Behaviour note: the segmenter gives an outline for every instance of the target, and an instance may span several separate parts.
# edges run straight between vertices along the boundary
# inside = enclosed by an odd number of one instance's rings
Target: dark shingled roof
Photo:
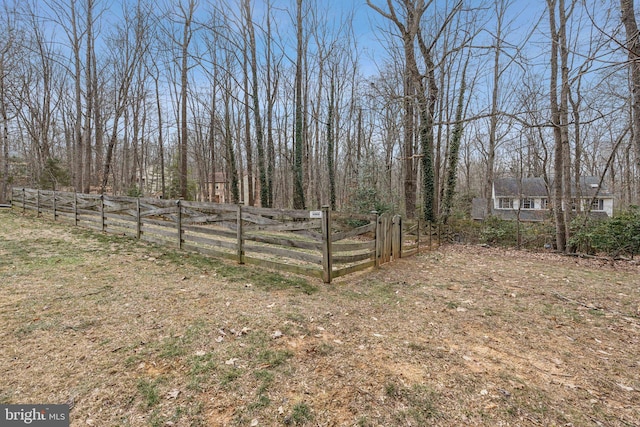
[[[521,183],[516,178],[499,178],[494,180],[495,197],[519,197],[520,195],[524,195],[528,197],[547,197],[548,193],[543,178],[523,178]]]
[[[520,183],[517,178],[499,178],[494,180],[495,197],[515,197],[519,198],[521,194],[526,197],[539,198],[549,197],[553,184],[553,179],[549,184],[549,193],[542,177],[535,178],[523,178]],[[594,196],[598,187],[599,181],[599,177],[583,177],[580,179],[579,192],[580,197],[590,197]],[[598,197],[612,197],[612,195],[603,184],[598,193]],[[574,185],[572,188],[572,196],[577,197],[578,193]]]

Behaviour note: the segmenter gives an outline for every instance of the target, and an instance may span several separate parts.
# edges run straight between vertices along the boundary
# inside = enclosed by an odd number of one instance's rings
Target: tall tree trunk
[[[336,210],[336,200],[335,177],[334,152],[334,116],[335,90],[334,73],[332,70],[330,84],[330,91],[327,122],[327,162],[329,181],[329,195],[331,210]]]
[[[95,167],[95,172],[91,180],[94,185],[99,185],[102,181],[103,174],[104,150],[104,125],[102,121],[102,110],[101,99],[98,82],[95,51],[92,56],[93,64],[93,73],[92,75],[93,79],[92,83],[94,104],[95,154],[95,159],[94,163]]]
[[[87,15],[86,38],[87,42],[85,67],[86,71],[85,75],[86,93],[86,104],[85,123],[83,131],[83,146],[84,152],[82,182],[82,193],[90,193],[92,156],[92,141],[91,143],[92,130],[93,110],[94,106],[93,75],[96,71],[92,69],[94,64],[93,58],[94,54],[93,25],[93,0],[86,0]]]
[[[436,221],[435,200],[436,196],[435,187],[436,189],[433,157],[434,149],[434,135],[433,130],[434,126],[436,105],[439,95],[439,89],[436,82],[435,73],[435,65],[432,59],[432,52],[429,50],[424,42],[420,29],[418,27],[417,34],[417,38],[419,47],[426,66],[426,74],[428,85],[428,90],[425,90],[422,84],[419,84],[418,98],[418,102],[421,114],[420,133],[420,140],[422,152],[423,186],[423,212],[425,220],[430,221]],[[412,67],[416,81],[422,81],[419,75],[417,65],[414,58]]]
[[[459,152],[463,130],[463,125],[462,121],[463,117],[464,101],[464,97],[466,89],[466,63],[462,73],[462,79],[456,114],[456,121],[452,135],[452,140],[449,147],[446,186],[444,196],[442,212],[443,212],[443,222],[447,222],[450,215],[456,188],[457,178],[457,170],[459,158]]]
[[[179,168],[180,196],[184,199],[188,199],[188,114],[187,106],[188,96],[188,64],[189,46],[192,35],[191,25],[195,8],[195,0],[189,0],[188,11],[183,10],[184,19],[183,36],[181,48],[181,98],[180,105],[181,109],[180,120],[180,155]]]
[[[156,103],[158,119],[158,147],[160,164],[161,184],[162,198],[165,199],[167,198],[166,186],[165,167],[164,142],[163,144],[163,128],[162,111],[160,99],[159,82],[159,76],[154,77],[156,96]]]
[[[224,136],[226,156],[226,165],[228,181],[230,181],[230,193],[231,201],[234,205],[240,203],[240,195],[238,174],[238,170],[236,162],[235,150],[233,141],[231,125],[231,88],[230,77],[227,77],[225,98],[224,99]]]
[[[272,44],[271,21],[271,5],[269,1],[267,3],[267,30],[266,69],[266,79],[267,109],[266,116],[267,124],[267,175],[266,179],[267,193],[267,207],[274,207],[274,202],[275,148],[273,134],[273,113],[277,89],[277,79],[272,79]]]
[[[420,26],[423,15],[432,2],[426,2],[422,0],[406,0],[402,3],[405,14],[405,22],[400,21],[391,0],[387,1],[388,12],[366,0],[368,5],[397,26],[402,40],[405,59],[405,69],[404,76],[405,82],[404,99],[405,113],[404,123],[405,131],[404,143],[405,151],[405,199],[406,215],[410,218],[415,215],[415,196],[416,186],[415,181],[416,173],[413,163],[413,101],[417,100],[419,120],[419,128],[418,132],[421,150],[423,213],[425,220],[431,221],[435,220],[435,177],[433,160],[434,152],[434,136],[433,132],[436,102],[439,96],[439,90],[435,77],[435,67],[432,57],[432,47],[426,45],[421,34]],[[424,75],[420,73],[416,60],[415,49],[416,40],[426,67]],[[460,2],[452,10],[452,15],[461,7]],[[448,17],[445,24],[450,21]]]
[[[566,224],[563,209],[563,178],[564,162],[563,137],[560,107],[558,101],[558,56],[560,40],[555,18],[556,0],[547,0],[552,43],[550,62],[551,69],[550,80],[550,98],[551,122],[553,129],[555,143],[554,148],[554,166],[553,191],[554,201],[553,206],[556,229],[556,242],[557,250],[563,252],[566,250]],[[570,209],[570,200],[567,200],[564,209]]]
[[[567,15],[565,7],[565,0],[558,0],[559,12],[559,27],[558,36],[561,64],[561,75],[560,112],[562,155],[563,159],[562,170],[562,175],[563,197],[565,205],[564,213],[565,233],[565,244],[568,244],[571,236],[571,231],[570,227],[573,201],[572,200],[572,192],[571,159],[569,133],[569,108],[568,104],[569,94],[569,67],[568,60],[567,23]],[[564,251],[569,251],[570,247],[566,246]],[[575,204],[580,202],[576,199]]]
[[[216,151],[215,137],[216,133],[215,126],[216,128],[216,91],[214,88],[212,94],[208,139],[208,146],[210,161],[210,189],[208,190],[209,194],[209,201],[214,202],[220,202],[215,200],[216,192],[216,160],[217,156]],[[217,76],[215,70],[213,74]],[[214,82],[216,81],[214,77]]]
[[[247,177],[246,187],[246,191],[248,198],[244,200],[244,203],[254,207],[254,195],[253,154],[253,146],[251,136],[250,105],[249,98],[250,94],[249,83],[248,58],[248,44],[246,32],[243,32],[243,36],[244,46],[242,67],[243,67],[244,115],[244,126],[245,134],[244,139],[246,156],[247,168],[245,172]]]
[[[498,112],[498,105],[500,81],[501,72],[500,71],[500,58],[502,50],[502,29],[504,10],[496,2],[498,20],[496,21],[497,26],[494,41],[493,76],[490,118],[487,153],[486,197],[486,214],[491,215],[493,211],[493,200],[492,195],[494,179],[497,138]]]
[[[302,16],[302,0],[296,0],[297,4],[297,56],[295,78],[295,124],[294,147],[294,161],[293,168],[294,182],[293,209],[306,209],[304,188],[303,181],[303,149],[304,145],[303,112],[303,96],[302,92],[303,66],[303,39]]]
[[[8,117],[5,91],[5,52],[2,52],[0,59],[0,118],[2,121],[1,128],[2,160],[2,180],[0,184],[0,202],[5,202],[8,196],[9,170],[9,149],[8,126]]]
[[[630,68],[630,83],[632,95],[632,140],[636,155],[636,170],[640,170],[640,41],[638,27],[634,9],[634,0],[621,0],[621,17],[626,33],[626,43],[628,59],[628,63]],[[640,185],[636,185],[635,203],[640,203]]]
[[[403,121],[404,131],[403,139],[404,177],[404,189],[405,211],[407,218],[414,218],[416,213],[417,170],[415,166],[414,145],[414,122],[415,118],[414,105],[415,90],[412,77],[407,65],[403,79],[404,85],[404,117]],[[414,50],[411,46],[411,54]],[[405,49],[405,55],[407,55],[407,49]]]
[[[83,163],[82,119],[83,115],[82,106],[82,100],[81,77],[82,71],[80,53],[80,47],[81,41],[78,26],[78,19],[76,15],[75,0],[70,1],[70,10],[72,31],[71,40],[74,63],[75,110],[76,114],[74,125],[74,157],[73,180],[74,187],[76,191],[82,191]]]
[[[258,169],[260,189],[260,204],[264,207],[270,207],[269,200],[269,190],[267,180],[267,175],[265,165],[264,138],[260,105],[259,98],[259,90],[257,69],[258,67],[256,50],[257,50],[254,27],[251,14],[250,4],[249,0],[245,0],[244,4],[247,21],[247,28],[249,35],[249,47],[251,58],[250,64],[252,79],[252,96],[253,104],[254,124],[256,135],[256,142]]]
[[[573,180],[576,184],[577,198],[582,199],[581,189],[579,185],[582,168],[582,154],[581,115],[580,110],[582,97],[580,92],[581,80],[578,79],[576,90],[576,98],[574,99],[570,90],[568,94],[568,99],[571,106],[572,112],[574,139],[574,147],[575,155],[573,165]],[[579,213],[583,209],[579,202],[576,207]]]

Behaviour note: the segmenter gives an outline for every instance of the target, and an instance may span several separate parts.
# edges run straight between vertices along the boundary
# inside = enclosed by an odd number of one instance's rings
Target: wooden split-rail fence
[[[418,253],[423,249],[433,248],[441,242],[441,228],[428,224],[405,224],[399,215],[382,214],[354,215],[331,211],[327,206],[318,211],[308,210],[275,209],[216,203],[49,191],[23,188],[12,188],[12,207],[23,212],[35,211],[36,215],[50,215],[54,221],[63,220],[85,228],[128,236],[152,243],[191,251],[248,264],[320,278],[327,283],[336,278]]]

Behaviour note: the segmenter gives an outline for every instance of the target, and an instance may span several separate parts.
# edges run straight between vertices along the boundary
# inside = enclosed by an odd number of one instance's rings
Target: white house
[[[522,221],[542,221],[550,217],[553,200],[552,195],[552,181],[547,185],[543,178],[499,178],[494,181],[492,192],[491,215],[504,219],[514,219],[518,218]],[[572,196],[571,205],[573,211],[589,212],[593,216],[613,216],[613,195],[603,186],[599,187],[599,177],[582,177],[578,186],[574,185],[571,191]],[[473,219],[483,219],[487,216],[485,199],[473,199],[472,214]]]

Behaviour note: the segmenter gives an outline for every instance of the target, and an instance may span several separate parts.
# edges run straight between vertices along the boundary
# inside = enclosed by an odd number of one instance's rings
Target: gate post
[[[393,259],[396,260],[402,258],[402,238],[403,240],[402,231],[402,220],[401,216],[396,214],[393,218],[392,223],[392,251]]]
[[[329,206],[325,205],[322,208],[322,217],[321,221],[322,227],[322,248],[323,252],[322,256],[323,274],[323,279],[324,283],[330,283],[332,279],[332,253],[331,230],[331,211]]]
[[[78,216],[77,197],[77,193],[74,188],[74,225],[77,226],[78,226]]]
[[[244,256],[243,237],[242,214],[242,204],[238,204],[237,207],[237,256],[239,264],[244,264]]]
[[[377,210],[370,212],[374,215],[376,225],[375,230],[375,257],[374,259],[375,263],[375,267],[379,267],[381,263],[380,258],[382,254],[382,245],[383,241],[382,236],[382,227],[381,218]]]
[[[102,232],[105,232],[106,228],[104,208],[105,207],[104,200],[104,194],[101,194],[100,197],[100,204],[101,224],[101,228]]]
[[[138,196],[136,199],[136,238],[139,239],[141,238],[141,212],[140,199]]]
[[[182,237],[182,216],[181,201],[179,198],[176,202],[177,210],[177,215],[176,219],[177,225],[177,231],[178,249],[182,249],[183,238]]]

